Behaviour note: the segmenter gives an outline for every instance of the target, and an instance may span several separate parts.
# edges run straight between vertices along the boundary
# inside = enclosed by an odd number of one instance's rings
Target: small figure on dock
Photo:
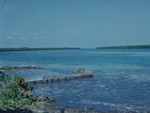
[[[75,74],[79,73],[78,72],[78,68],[77,68],[72,72]]]
[[[75,74],[80,74],[89,73],[93,73],[90,71],[87,70],[89,69],[84,70],[86,69],[80,68],[79,69],[77,68],[72,72]]]

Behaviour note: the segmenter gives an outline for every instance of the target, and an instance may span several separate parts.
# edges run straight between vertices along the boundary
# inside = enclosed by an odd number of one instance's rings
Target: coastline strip
[[[21,65],[17,66],[0,66],[0,69],[40,69],[42,68],[38,66],[34,66],[32,65],[33,66],[27,65],[23,66],[25,65],[19,66]]]

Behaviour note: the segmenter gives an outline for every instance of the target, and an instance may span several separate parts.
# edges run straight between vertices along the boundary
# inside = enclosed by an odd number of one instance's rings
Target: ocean
[[[46,83],[42,83],[32,84],[35,88],[31,94],[39,94],[53,96],[58,100],[55,104],[58,106],[70,107],[79,108],[92,108],[95,110],[110,111],[114,108],[119,109],[131,109],[136,108],[145,111],[149,110],[150,106],[150,49],[79,49],[77,50],[47,50],[25,51],[20,51],[0,52],[0,66],[30,65],[39,66],[43,69],[18,69],[16,73],[22,73],[26,79],[27,78],[49,76],[65,75],[71,74],[77,68],[83,68],[88,70],[94,72],[94,76],[90,78],[78,79],[63,80]]]

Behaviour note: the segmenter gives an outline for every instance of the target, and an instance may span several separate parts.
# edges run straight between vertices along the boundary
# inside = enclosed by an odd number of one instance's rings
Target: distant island
[[[57,48],[33,48],[24,47],[20,48],[0,48],[0,51],[26,51],[39,50],[60,50],[73,49],[79,49],[81,48],[71,47],[73,48],[69,47]]]
[[[127,45],[125,46],[114,46],[100,47],[95,48],[97,49],[150,49],[150,45]]]

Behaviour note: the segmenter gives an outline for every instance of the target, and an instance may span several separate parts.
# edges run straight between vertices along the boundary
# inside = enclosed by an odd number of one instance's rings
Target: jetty
[[[32,65],[33,66],[27,65],[23,66],[25,65],[19,66],[21,65],[17,66],[0,66],[0,69],[40,69],[42,68],[38,66],[34,66]]]
[[[72,72],[75,74],[66,75],[52,76],[37,77],[35,78],[25,78],[25,82],[34,82],[32,83],[40,82],[44,82],[48,83],[49,81],[54,82],[55,81],[66,80],[71,79],[86,78],[93,77],[94,73],[90,71],[86,70],[88,69],[85,70],[81,68],[79,70],[78,68]],[[1,87],[1,83],[0,81],[0,85]]]
[[[26,78],[25,81],[28,82],[34,82],[35,83],[39,81],[40,82],[44,82],[48,83],[50,80],[51,82],[63,80],[71,79],[75,78],[74,79],[80,78],[84,78],[93,77],[94,73],[90,71],[85,70],[81,68],[79,70],[78,68],[74,71],[72,72],[75,74],[67,75],[53,76],[49,76],[34,78]]]
[[[72,78],[76,78],[74,79],[80,78],[84,78],[93,77],[93,74],[91,73],[86,73],[84,74],[76,74],[68,75],[54,76],[41,77],[35,78],[29,78],[24,80],[27,82],[32,82],[36,83],[38,81],[44,82],[44,81],[48,83],[51,79],[52,82],[56,81],[65,80]]]

